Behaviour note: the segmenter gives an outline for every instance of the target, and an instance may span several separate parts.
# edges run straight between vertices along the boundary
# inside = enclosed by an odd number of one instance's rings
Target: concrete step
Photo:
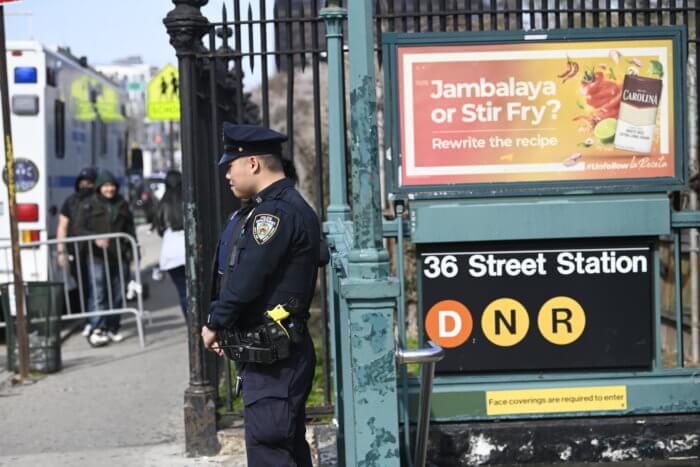
[[[337,431],[334,425],[330,424],[320,424],[318,425],[307,425],[307,430],[306,437],[311,449],[313,464],[318,467],[337,467],[337,452],[336,435]],[[218,431],[218,436],[221,447],[220,456],[229,456],[235,459],[245,459],[245,440],[244,429],[241,427],[235,427]]]

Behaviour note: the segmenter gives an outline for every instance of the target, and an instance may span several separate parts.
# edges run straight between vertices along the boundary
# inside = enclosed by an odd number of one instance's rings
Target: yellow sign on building
[[[180,121],[180,115],[179,74],[177,68],[168,63],[149,83],[147,89],[147,116],[150,120],[159,121]]]
[[[618,386],[581,387],[561,388],[551,388],[512,390],[486,391],[486,407],[488,415],[535,414],[542,413],[584,412],[591,411],[622,411],[628,408],[627,386]]]

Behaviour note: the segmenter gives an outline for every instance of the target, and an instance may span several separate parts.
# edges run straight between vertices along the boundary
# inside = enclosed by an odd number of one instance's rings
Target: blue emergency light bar
[[[15,83],[20,84],[32,84],[37,83],[37,67],[15,67],[14,72],[14,79]]]

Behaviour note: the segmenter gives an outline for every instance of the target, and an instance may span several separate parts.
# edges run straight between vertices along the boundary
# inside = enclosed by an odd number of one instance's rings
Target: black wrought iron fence
[[[204,154],[220,153],[220,130],[222,121],[258,122],[288,133],[287,152],[295,161],[300,174],[301,189],[323,218],[327,191],[327,146],[325,88],[325,26],[318,13],[326,2],[318,0],[227,0],[222,6],[221,18],[201,25],[202,44],[195,52],[200,83],[189,83],[197,88],[197,95],[208,112],[195,126],[200,135],[190,135],[196,150]],[[689,51],[696,60],[700,9],[693,0],[375,0],[376,51],[378,67],[382,65],[379,43],[382,32],[481,31],[616,27],[687,24],[689,32]],[[330,413],[332,408],[328,343],[326,298],[324,282],[320,281],[320,295],[315,312],[316,332],[324,364],[320,402],[310,413]],[[222,200],[223,174],[217,174],[219,182],[213,188],[214,210],[217,223],[212,232],[222,225],[225,213],[233,207]],[[224,383],[224,410],[229,415],[235,414],[231,386],[231,370],[227,366]],[[190,1],[201,6],[206,0]],[[347,5],[350,0],[333,2]],[[693,86],[698,86],[698,79],[692,79]]]

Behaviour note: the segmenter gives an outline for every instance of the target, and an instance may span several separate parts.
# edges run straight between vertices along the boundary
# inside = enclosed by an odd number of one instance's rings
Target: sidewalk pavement
[[[143,466],[217,466],[244,467],[246,463],[243,431],[239,428],[219,431],[222,452],[216,457],[186,458],[184,450],[184,392],[188,385],[189,362],[185,321],[179,308],[176,291],[166,274],[160,282],[151,281],[151,267],[157,264],[161,240],[142,226],[137,231],[142,253],[142,281],[150,285],[150,296],[144,303],[144,309],[151,312],[152,324],[144,319],[146,348],[140,350],[134,317],[123,314],[122,331],[126,338],[123,342],[93,349],[79,333],[74,333],[62,343],[63,370],[40,378],[32,384],[19,387],[8,384],[11,374],[6,371],[6,347],[0,344],[0,466],[24,467],[45,466],[67,467],[98,466],[120,467]],[[335,467],[335,431],[323,426],[309,427],[307,433],[316,465]],[[69,321],[67,327],[82,327],[80,322]]]
[[[143,306],[152,312],[153,323],[149,326],[145,319],[146,349],[140,350],[134,319],[123,315],[123,332],[127,338],[121,343],[95,349],[78,333],[74,333],[62,345],[63,369],[57,373],[40,377],[35,383],[19,387],[6,384],[9,374],[5,369],[5,347],[0,345],[0,418],[2,425],[0,436],[0,466],[177,466],[245,466],[245,455],[239,450],[228,451],[234,454],[207,458],[185,458],[184,450],[183,396],[188,383],[188,354],[185,322],[178,305],[176,290],[167,277],[155,284],[142,272],[142,280],[150,283],[150,297]],[[145,264],[156,264],[160,244],[158,236],[148,235],[142,227],[138,232]]]

